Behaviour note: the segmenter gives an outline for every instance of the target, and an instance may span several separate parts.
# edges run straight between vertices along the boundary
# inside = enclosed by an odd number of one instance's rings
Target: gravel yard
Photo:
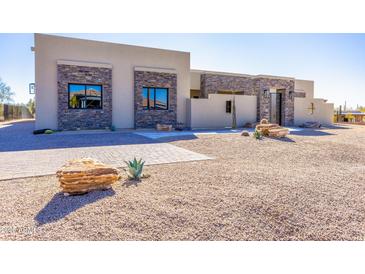
[[[137,185],[129,183],[125,177],[111,190],[91,193],[81,196],[64,197],[59,191],[57,180],[55,176],[0,181],[0,239],[5,240],[365,240],[365,126],[353,126],[349,128],[299,132],[283,140],[266,139],[258,141],[251,137],[242,137],[238,134],[205,135],[195,139],[172,141],[174,145],[213,157],[213,160],[146,166],[145,173],[152,175]]]

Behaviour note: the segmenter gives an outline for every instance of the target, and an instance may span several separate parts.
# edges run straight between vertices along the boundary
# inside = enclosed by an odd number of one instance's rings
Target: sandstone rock
[[[290,131],[286,128],[276,128],[278,129],[273,129],[269,130],[268,136],[272,137],[283,138],[281,137],[286,137],[286,136],[289,132]]]
[[[156,129],[159,131],[171,131],[172,129],[172,125],[162,124],[158,124],[160,123],[156,124]]]
[[[289,132],[290,131],[286,128],[282,127],[277,124],[273,124],[267,123],[267,120],[266,119],[263,119],[261,122],[264,120],[266,120],[266,121],[265,121],[256,126],[256,130],[260,131],[261,132],[263,136],[276,137],[285,137]]]
[[[116,182],[120,179],[120,175],[118,170],[110,166],[104,164],[93,159],[86,158],[82,159],[72,160],[65,164],[56,174],[59,179],[60,185],[63,190],[64,194],[81,194],[86,193],[93,190],[102,189],[106,189],[110,188],[112,184]]]
[[[263,118],[260,122],[260,124],[268,124],[268,120],[264,118],[264,120]]]
[[[241,132],[241,136],[249,136],[249,132],[244,130],[244,131]]]

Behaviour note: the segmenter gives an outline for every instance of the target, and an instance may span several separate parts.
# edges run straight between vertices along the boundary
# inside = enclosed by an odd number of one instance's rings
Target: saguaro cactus
[[[235,96],[233,96],[232,103],[232,127],[233,129],[237,128],[236,112],[235,100]]]

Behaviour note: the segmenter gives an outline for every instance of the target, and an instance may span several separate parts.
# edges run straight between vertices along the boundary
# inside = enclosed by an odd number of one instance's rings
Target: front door
[[[271,93],[270,100],[270,121],[271,123],[275,123],[281,125],[281,108],[282,102],[281,93]]]

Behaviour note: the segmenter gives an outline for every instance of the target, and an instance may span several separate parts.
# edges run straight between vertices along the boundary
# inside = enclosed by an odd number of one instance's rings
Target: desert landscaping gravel
[[[94,192],[80,196],[65,197],[61,195],[56,176],[50,176],[0,181],[0,239],[5,240],[365,240],[365,127],[353,126],[350,128],[300,132],[284,140],[266,139],[260,141],[237,134],[203,135],[190,140],[168,141],[173,144],[215,158],[211,160],[147,166],[144,172],[151,176],[137,184],[128,181],[125,175],[111,190]]]

